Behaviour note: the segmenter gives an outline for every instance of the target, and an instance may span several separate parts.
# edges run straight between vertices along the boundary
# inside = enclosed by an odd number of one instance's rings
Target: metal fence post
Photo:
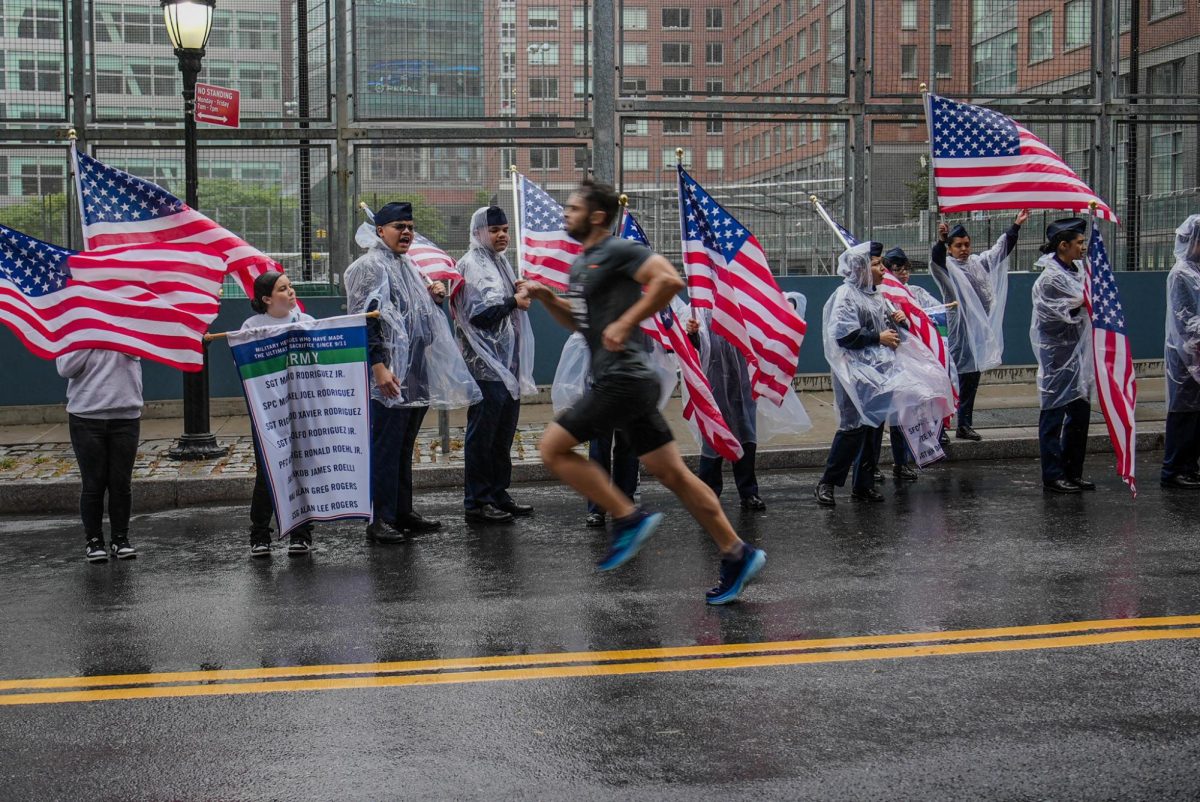
[[[613,185],[616,180],[615,152],[616,144],[616,87],[615,83],[616,65],[616,49],[615,6],[614,0],[595,0],[594,4],[592,49],[595,66],[593,119],[593,169],[596,180]]]

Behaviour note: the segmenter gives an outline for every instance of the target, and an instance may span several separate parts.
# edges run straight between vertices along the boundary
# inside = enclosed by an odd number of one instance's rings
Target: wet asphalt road
[[[912,487],[885,485],[886,505],[853,504],[843,490],[837,510],[817,509],[809,497],[816,474],[762,475],[766,513],[741,513],[726,490],[726,507],[743,536],[767,549],[770,563],[740,604],[706,609],[702,591],[716,579],[712,546],[681,509],[653,484],[644,485],[644,501],[669,513],[663,528],[637,560],[612,576],[593,573],[603,536],[582,526],[583,504],[556,485],[522,487],[516,496],[538,506],[537,516],[509,527],[467,528],[456,492],[422,493],[417,507],[447,523],[444,531],[401,546],[369,546],[358,523],[320,526],[311,558],[250,561],[245,543],[246,511],[240,508],[178,510],[135,518],[132,534],[140,559],[91,567],[82,560],[82,537],[76,521],[0,518],[0,585],[6,605],[0,624],[0,679],[231,669],[783,641],[1200,613],[1200,574],[1195,535],[1200,496],[1160,491],[1151,458],[1142,463],[1143,493],[1135,503],[1111,473],[1110,458],[1088,461],[1100,492],[1077,497],[1042,496],[1036,460],[938,467]],[[0,799],[382,799],[451,798],[596,799],[1195,798],[1200,792],[1199,639],[1170,639],[1046,649],[642,674],[0,707]]]

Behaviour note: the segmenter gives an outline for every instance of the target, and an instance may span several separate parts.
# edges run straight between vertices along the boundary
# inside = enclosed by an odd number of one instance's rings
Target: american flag
[[[1097,216],[1116,222],[1116,216],[1059,156],[1032,133],[1004,115],[982,107],[929,95],[926,100],[933,160],[934,177],[940,211],[951,212],[1002,209],[1064,209],[1083,212],[1095,201]]]
[[[83,225],[85,248],[98,251],[114,247],[152,243],[201,244],[222,254],[229,272],[234,274],[248,297],[254,297],[253,284],[256,277],[266,272],[284,270],[274,260],[157,185],[94,159],[73,146],[72,150]]]
[[[703,372],[697,352],[685,333],[673,309],[669,305],[642,322],[641,329],[674,354],[678,362],[687,392],[683,411],[685,418],[693,422],[699,430],[703,439],[724,458],[731,461],[740,460],[744,454],[741,444],[729,428],[716,404],[707,378]],[[619,237],[649,246],[648,238],[632,214],[625,211]]]
[[[767,398],[779,405],[790,388],[807,326],[784,296],[771,274],[766,256],[756,238],[705,191],[680,165],[678,169],[681,233],[689,293],[693,306],[713,309],[712,328],[743,353],[749,367],[753,396]]]
[[[203,364],[203,334],[219,310],[219,291],[226,267],[220,253],[204,246],[158,244],[118,247],[99,252],[78,252],[58,247],[0,225],[0,320],[36,355],[50,359],[75,350],[101,348],[136,355],[187,371],[200,370]]]
[[[517,174],[519,198],[521,239],[520,272],[524,278],[532,279],[558,290],[566,290],[571,266],[583,249],[581,244],[566,233],[564,226],[563,208],[546,192],[523,175]]]
[[[1092,344],[1098,397],[1107,425],[1116,456],[1118,473],[1136,498],[1135,458],[1136,454],[1136,426],[1135,415],[1137,389],[1133,362],[1126,334],[1126,325],[1117,285],[1098,227],[1093,223],[1088,252],[1088,269],[1085,273],[1085,304],[1090,315],[1093,328]]]

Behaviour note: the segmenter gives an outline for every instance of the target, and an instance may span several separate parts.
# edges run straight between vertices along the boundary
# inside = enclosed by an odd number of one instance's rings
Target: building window
[[[691,78],[664,78],[662,81],[662,88],[663,94],[667,97],[689,97],[691,90]]]
[[[663,8],[661,12],[662,29],[691,29],[691,10],[687,8]]]
[[[1053,24],[1053,11],[1048,11],[1032,18],[1029,22],[1029,63],[1033,64],[1053,57],[1054,53]]]
[[[644,171],[649,170],[649,148],[631,148],[625,147],[622,152],[622,166],[624,171]]]
[[[555,148],[531,148],[529,151],[529,161],[531,169],[540,170],[557,170],[559,167],[559,149]]]
[[[583,30],[585,25],[590,29],[592,26],[592,16],[591,7],[589,6],[585,17],[583,8],[572,8],[572,26],[574,30]]]
[[[545,42],[531,44],[527,46],[528,65],[557,66],[559,62],[559,52],[557,43]]]
[[[810,51],[814,53],[821,49],[821,28],[822,22],[819,20],[811,25],[809,29]]]
[[[275,99],[279,97],[280,82],[278,68],[276,64],[262,62],[260,63],[239,64],[237,74],[237,88],[247,97],[251,99]]]
[[[61,40],[63,36],[62,13],[62,4],[53,0],[36,0],[20,4],[14,2],[8,12],[10,21],[16,16],[21,5],[25,6],[16,20],[16,37],[22,39],[46,39]],[[153,18],[152,13],[147,12],[145,16],[149,19]],[[160,21],[158,27],[165,30]],[[147,30],[147,36],[152,35]],[[4,12],[0,10],[0,17]]]
[[[662,43],[662,63],[665,65],[691,65],[691,45],[687,43]]]
[[[645,97],[647,94],[647,79],[643,78],[638,78],[634,79],[624,78],[621,82],[621,95],[627,97]]]
[[[559,26],[558,23],[558,8],[554,7],[533,7],[528,10],[528,28],[542,30],[557,30]]]
[[[689,118],[671,118],[662,121],[662,132],[666,135],[690,135],[691,131]]]
[[[719,7],[710,7],[705,9],[705,26],[707,30],[720,30],[724,29],[723,18],[724,9]]]
[[[664,148],[662,151],[662,161],[664,169],[674,169],[679,161],[675,148]],[[683,153],[681,158],[681,162],[685,168],[690,168],[692,164],[692,148],[682,148]]]
[[[797,61],[801,60],[808,54],[807,37],[807,29],[800,29],[795,37],[795,57]]]
[[[1183,11],[1183,0],[1150,0],[1150,17],[1151,21]]]
[[[722,118],[720,114],[711,114],[706,117],[705,128],[706,135],[720,135],[724,133],[723,122]]]
[[[724,64],[723,43],[717,42],[710,42],[705,44],[705,65],[716,66]]]
[[[949,30],[952,26],[953,20],[951,0],[935,0],[934,8],[936,29],[943,30]]]
[[[1065,5],[1065,35],[1064,39],[1067,50],[1089,44],[1091,33],[1091,0],[1072,0]]]
[[[947,44],[938,44],[935,48],[935,68],[936,76],[940,78],[950,77],[952,68],[951,45]]]
[[[709,170],[724,170],[724,152],[723,148],[718,147],[716,148],[708,148],[706,152],[706,168]]]
[[[591,167],[590,155],[591,153],[590,149],[586,147],[578,147],[573,149],[574,153],[574,166],[576,170],[585,171]]]
[[[63,87],[63,64],[60,58],[45,58],[32,53],[21,53],[16,61],[16,70],[17,86],[13,87],[10,80],[9,87],[25,91],[59,92]],[[0,59],[4,54],[0,53]]]
[[[65,167],[60,164],[30,163],[23,163],[20,168],[21,195],[44,196],[63,192],[65,181]]]
[[[1151,153],[1150,157],[1151,179],[1150,191],[1155,194],[1172,192],[1183,189],[1183,133],[1181,129],[1163,125],[1151,126]]]
[[[821,65],[816,63],[812,68],[809,74],[810,78],[809,77],[810,88],[812,92],[819,93],[823,91],[821,76]]]
[[[917,78],[917,47],[914,45],[902,45],[900,49],[901,59],[901,78]]]
[[[979,94],[997,94],[1013,92],[1016,88],[1017,72],[1017,30],[1011,29],[992,38],[975,45],[972,49],[973,60],[972,89]]]
[[[648,136],[648,121],[644,119],[638,120],[625,120],[623,129],[626,136]]]
[[[573,56],[572,61],[574,66],[581,66],[585,64],[591,65],[592,61],[590,51],[590,47],[585,43],[573,45]]]
[[[627,43],[623,45],[623,64],[627,66],[646,66],[648,62],[648,44]]]
[[[586,82],[581,78],[573,79],[573,98],[578,101],[582,101],[586,99],[592,94],[593,85],[590,77]]]
[[[529,90],[528,95],[531,100],[558,100],[558,79],[547,77],[529,78]]]
[[[711,79],[706,79],[705,88],[706,94],[711,95],[719,95],[723,93],[724,89],[724,83],[723,79]]]
[[[648,30],[648,13],[646,8],[625,7],[622,12],[623,28],[628,31]]]
[[[918,18],[917,0],[901,0],[900,11],[900,25],[902,30],[916,30]]]

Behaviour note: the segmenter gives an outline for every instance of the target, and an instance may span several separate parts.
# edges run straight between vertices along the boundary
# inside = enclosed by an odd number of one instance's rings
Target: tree
[[[65,193],[55,193],[48,195],[31,197],[19,205],[4,207],[0,207],[0,224],[55,245],[64,246],[69,244],[69,227],[76,216],[68,207],[68,203],[73,201],[73,195],[70,200]]]
[[[929,160],[926,158],[921,160],[920,166],[912,181],[904,183],[910,194],[910,212],[911,218],[919,218],[922,211],[928,209],[929,167]]]

